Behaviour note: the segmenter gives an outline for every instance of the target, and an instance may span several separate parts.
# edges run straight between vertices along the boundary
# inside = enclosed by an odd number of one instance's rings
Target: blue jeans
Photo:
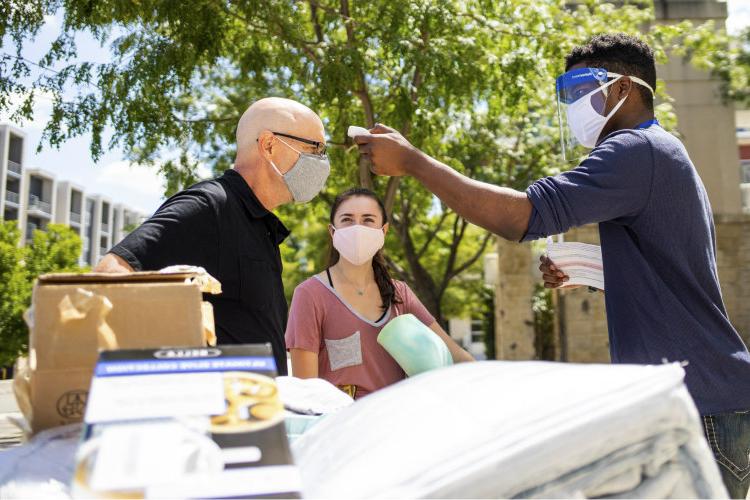
[[[750,410],[746,411],[718,414],[703,417],[704,430],[710,447],[718,463],[722,477],[731,498],[740,499],[745,499],[750,485]]]

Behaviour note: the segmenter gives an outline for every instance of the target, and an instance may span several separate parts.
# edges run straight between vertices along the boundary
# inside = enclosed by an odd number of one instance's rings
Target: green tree
[[[0,5],[0,34],[7,46],[0,56],[0,109],[9,108],[12,94],[26,97],[13,111],[18,119],[29,116],[40,91],[52,97],[54,110],[43,137],[52,147],[82,133],[92,133],[91,154],[97,159],[107,147],[121,146],[132,161],[155,165],[167,176],[170,193],[196,180],[197,163],[204,162],[219,172],[232,165],[234,126],[250,102],[268,95],[292,96],[320,112],[329,134],[333,172],[325,193],[312,205],[282,209],[295,233],[285,252],[288,286],[320,267],[325,256],[327,208],[334,194],[355,184],[374,188],[383,195],[395,230],[387,245],[392,267],[413,288],[438,319],[470,310],[480,299],[478,291],[466,299],[462,275],[478,275],[481,258],[491,241],[487,233],[474,229],[412,180],[374,178],[345,134],[349,124],[371,126],[377,121],[396,127],[417,146],[476,179],[523,189],[537,177],[557,172],[560,168],[554,95],[554,77],[562,71],[565,53],[595,33],[615,30],[636,33],[653,21],[653,3],[644,0],[610,3],[588,0],[569,5],[563,0],[426,0],[403,2],[388,0],[197,0],[189,2],[146,0],[138,2],[71,0],[11,0]],[[46,15],[64,13],[59,36],[39,62],[21,58],[22,45],[39,31]],[[664,62],[666,51],[694,33],[689,26],[653,26],[645,34]],[[90,33],[111,51],[111,61],[99,65],[77,59],[76,34]],[[657,110],[662,123],[674,123],[667,100]]]
[[[47,225],[46,231],[35,230],[31,242],[24,247],[19,246],[21,234],[16,221],[5,221],[0,224],[0,337],[2,341],[0,348],[0,367],[10,366],[19,354],[25,352],[28,347],[28,331],[22,315],[30,306],[33,283],[39,275],[52,272],[79,272],[78,259],[81,249],[81,241],[78,235],[67,226],[56,224]]]
[[[31,243],[25,247],[25,267],[30,282],[40,275],[52,272],[79,272],[81,269],[78,262],[82,247],[82,243],[80,237],[66,225],[56,224],[49,224],[44,231],[36,230]]]
[[[0,367],[5,367],[11,365],[17,355],[27,348],[27,340],[26,327],[22,316],[28,305],[30,297],[30,291],[23,262],[23,250],[19,245],[21,234],[15,221],[3,221],[0,226]]]
[[[723,30],[717,30],[713,23],[707,23],[697,29],[693,35],[685,38],[683,43],[674,48],[674,53],[689,59],[698,67],[710,72],[721,80],[722,84],[721,90],[724,98],[738,103],[743,106],[750,107],[750,27],[733,36],[728,34]]]

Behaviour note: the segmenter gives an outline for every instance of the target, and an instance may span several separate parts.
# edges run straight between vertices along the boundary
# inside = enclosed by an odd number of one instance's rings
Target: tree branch
[[[408,270],[399,265],[393,260],[388,256],[385,257],[387,263],[389,267],[396,271],[400,278],[408,282],[414,282],[414,278]]]
[[[56,74],[61,74],[61,72],[53,69],[49,67],[39,64],[24,57],[3,52],[0,55],[0,56],[5,57],[12,58],[16,60],[22,61],[26,63],[37,67],[43,70]]]
[[[375,122],[373,105],[370,97],[362,68],[358,68],[358,79],[359,87],[354,89],[353,94],[358,97],[363,107],[366,128],[370,128],[374,127]],[[344,23],[347,37],[347,46],[352,52],[356,51],[354,30],[351,22],[349,22],[350,17],[349,4],[349,0],[340,0],[340,14],[345,19]],[[360,185],[372,190],[374,186],[372,175],[370,169],[370,162],[361,155],[358,162]]]
[[[316,36],[318,43],[323,43],[324,40],[322,28],[320,24],[318,19],[317,12],[318,6],[316,2],[310,0],[308,3],[310,8],[311,18]]]
[[[465,271],[475,263],[482,255],[486,249],[487,245],[491,239],[492,235],[491,233],[487,232],[484,237],[481,245],[479,250],[470,258],[465,262],[456,268],[451,274],[450,279],[452,279]]]
[[[456,213],[456,218],[454,222],[453,233],[453,238],[450,247],[449,253],[440,287],[441,296],[447,286],[454,268],[457,257],[458,248],[465,234],[468,223],[466,220],[461,218]]]
[[[302,50],[313,61],[317,64],[321,63],[311,47],[318,45],[320,41],[315,42],[301,39],[296,39],[285,32],[283,25],[277,22],[273,22],[279,29],[276,31],[270,30],[267,26],[254,23],[251,20],[227,7],[225,11],[229,16],[233,17],[258,32],[269,36],[278,37],[292,43],[296,48]],[[266,20],[268,26],[271,26],[271,20]]]
[[[336,11],[336,9],[322,5],[315,0],[309,0],[309,4],[326,12],[341,17],[345,22],[356,23],[354,19],[349,16],[348,9],[347,9],[345,14],[343,10]]]
[[[401,177],[391,177],[388,181],[384,200],[384,204],[386,209],[386,213],[391,215],[397,192],[401,182]],[[423,79],[419,66],[417,66],[412,79],[410,91],[410,98],[413,104],[416,104],[418,97],[418,90],[422,83]],[[409,137],[412,123],[411,117],[404,124],[401,131],[402,135],[407,138]],[[429,36],[423,25],[421,32],[421,38],[423,42],[423,48],[426,48]],[[420,251],[420,257],[424,253]]]
[[[402,199],[402,215],[403,219],[402,223],[398,224],[398,234],[402,243],[405,257],[412,271],[414,280],[411,284],[418,285],[422,292],[434,295],[435,285],[434,281],[429,273],[420,263],[415,251],[413,240],[409,232],[410,218],[407,202]]]
[[[442,227],[443,223],[447,218],[450,213],[450,210],[444,210],[438,222],[434,228],[430,233],[422,246],[418,252],[418,259],[422,257],[426,251],[429,245],[435,238]]]
[[[386,211],[387,215],[390,217],[392,213],[397,191],[401,182],[402,177],[390,177],[387,184],[386,191],[384,199],[384,204]]]
[[[182,123],[217,123],[233,121],[238,121],[240,117],[236,116],[222,117],[213,118],[207,117],[195,119],[187,119],[177,116],[173,111],[172,115],[175,120]]]
[[[491,26],[487,23],[485,19],[481,18],[475,14],[463,12],[457,12],[456,15],[460,17],[467,17],[475,21],[480,24],[484,27],[489,29],[495,33],[528,38],[535,38],[539,36],[525,31],[514,31],[510,29]]]

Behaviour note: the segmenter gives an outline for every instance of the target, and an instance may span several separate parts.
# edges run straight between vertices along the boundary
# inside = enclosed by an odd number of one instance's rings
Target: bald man
[[[172,265],[186,264],[203,267],[222,284],[222,295],[207,297],[213,305],[219,344],[271,342],[279,374],[287,374],[286,355],[283,337],[287,318],[287,306],[281,278],[282,267],[279,246],[290,232],[271,211],[280,205],[291,202],[305,203],[315,197],[324,186],[330,170],[325,150],[324,127],[319,117],[304,105],[288,99],[268,98],[256,102],[245,111],[237,126],[237,154],[234,167],[215,179],[199,183],[169,198],[154,215],[112,249],[93,269],[98,272],[125,272],[160,269]]]

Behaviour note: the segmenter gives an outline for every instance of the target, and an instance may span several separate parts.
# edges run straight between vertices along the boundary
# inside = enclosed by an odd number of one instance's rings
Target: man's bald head
[[[323,123],[316,113],[306,106],[293,100],[275,97],[269,97],[256,101],[243,114],[238,124],[236,134],[238,157],[248,157],[255,148],[256,140],[263,131],[279,132],[321,142],[325,142]]]

